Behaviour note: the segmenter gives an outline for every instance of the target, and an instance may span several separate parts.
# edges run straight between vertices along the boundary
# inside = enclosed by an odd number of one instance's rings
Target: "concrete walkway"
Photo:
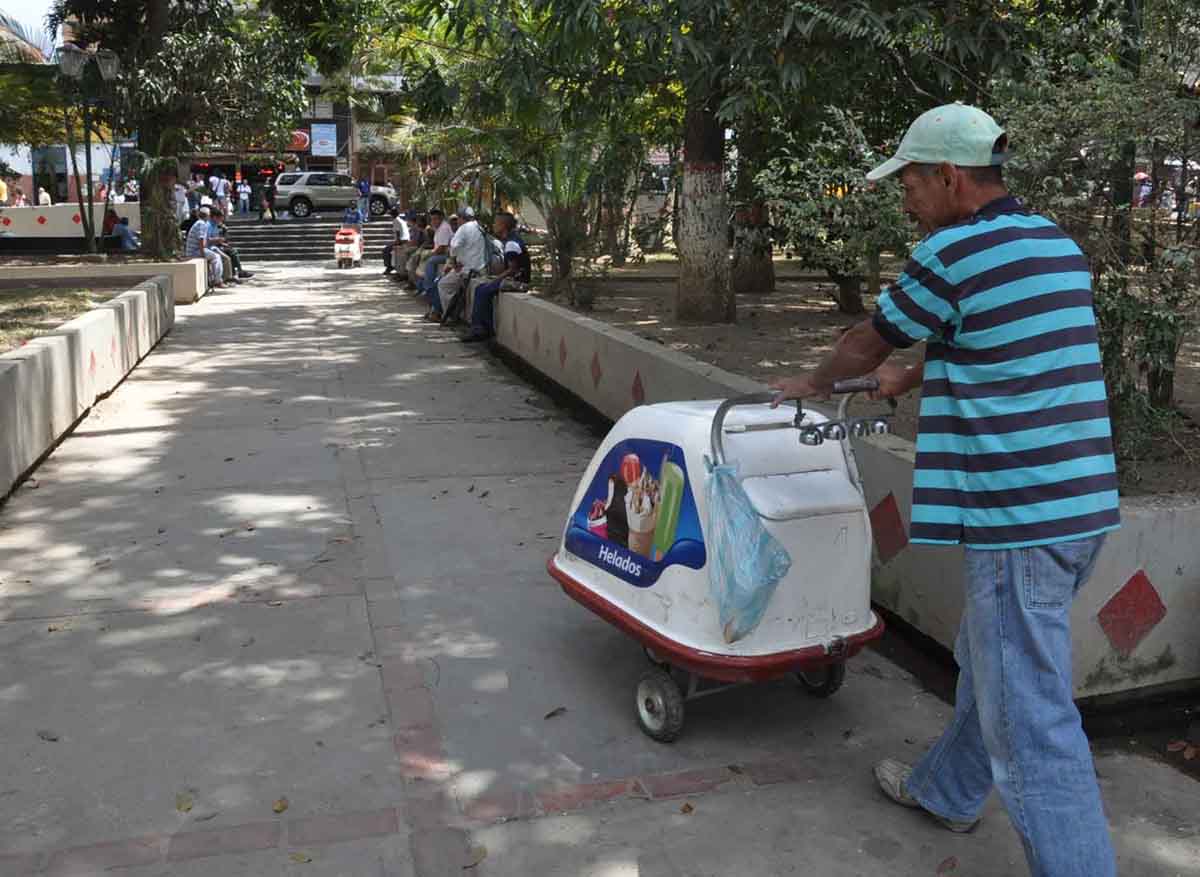
[[[418,321],[420,307],[372,272],[270,266],[250,285],[182,309],[174,332],[0,510],[0,874],[222,875],[713,875],[1023,875],[1019,843],[995,803],[974,835],[958,836],[884,801],[872,786],[869,765],[887,753],[912,758],[938,733],[950,709],[904,671],[871,651],[853,663],[845,690],[829,701],[810,700],[785,683],[736,690],[691,705],[685,737],[672,747],[651,743],[633,723],[632,688],[645,660],[630,641],[565,598],[544,572],[578,477],[599,439],[482,351]],[[1200,874],[1200,795],[1194,783],[1160,762],[1112,750],[1097,761],[1123,866],[1130,877]]]

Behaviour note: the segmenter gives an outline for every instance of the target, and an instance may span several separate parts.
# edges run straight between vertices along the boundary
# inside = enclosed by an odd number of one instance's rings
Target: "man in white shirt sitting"
[[[390,275],[394,271],[397,264],[403,265],[406,259],[406,245],[410,240],[410,235],[407,214],[402,214],[398,207],[393,207],[391,213],[393,220],[393,240],[383,249],[383,261],[385,266],[384,275]]]
[[[450,314],[449,306],[456,296],[465,292],[465,287],[472,277],[484,274],[488,265],[487,240],[483,229],[475,218],[473,209],[469,207],[459,209],[460,224],[450,243],[450,257],[446,272],[438,282],[437,289],[443,323]]]
[[[441,322],[441,304],[437,289],[438,270],[449,260],[449,250],[453,235],[453,229],[445,219],[443,211],[438,208],[432,208],[429,213],[430,224],[433,229],[433,248],[430,255],[425,261],[423,273],[419,276],[417,285],[418,295],[424,295],[429,302],[430,309],[425,316],[426,321]]]

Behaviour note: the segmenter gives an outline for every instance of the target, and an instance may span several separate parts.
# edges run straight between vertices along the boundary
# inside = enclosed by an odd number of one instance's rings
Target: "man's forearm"
[[[893,348],[880,336],[870,321],[863,321],[842,335],[831,352],[822,361],[813,372],[812,382],[817,387],[828,391],[836,381],[868,375],[886,360]]]

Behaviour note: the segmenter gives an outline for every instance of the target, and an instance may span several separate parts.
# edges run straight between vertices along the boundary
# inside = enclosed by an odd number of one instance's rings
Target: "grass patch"
[[[0,354],[18,348],[31,339],[51,332],[67,321],[119,295],[120,291],[99,291],[84,289],[25,288],[18,290],[0,290]]]

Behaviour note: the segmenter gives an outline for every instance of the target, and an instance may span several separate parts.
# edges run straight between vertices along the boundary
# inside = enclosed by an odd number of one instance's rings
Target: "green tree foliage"
[[[174,155],[208,144],[237,148],[252,142],[267,145],[283,141],[302,110],[306,36],[255,7],[238,7],[228,0],[58,0],[50,16],[53,23],[71,22],[81,48],[101,46],[118,54],[122,72],[96,111],[101,121],[114,131],[135,134],[143,156],[142,174],[144,245],[162,257],[173,253],[178,243],[168,188],[175,173]]]
[[[837,287],[835,302],[843,313],[860,314],[864,311],[862,293],[864,281],[873,293],[879,290],[880,255],[884,250],[905,255],[913,231],[902,213],[900,190],[892,179],[876,184],[867,183],[864,175],[887,157],[871,149],[856,119],[844,110],[829,107],[818,138],[803,144],[783,133],[785,144],[781,155],[771,160],[757,181],[773,208],[780,227],[781,243],[793,250],[805,265],[826,271]]]

